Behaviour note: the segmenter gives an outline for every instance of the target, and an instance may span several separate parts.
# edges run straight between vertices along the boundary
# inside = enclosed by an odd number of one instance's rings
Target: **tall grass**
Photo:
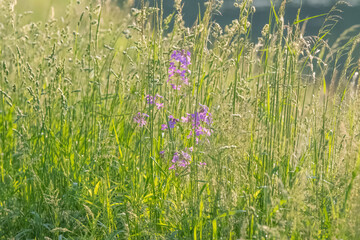
[[[57,18],[52,13],[45,22],[33,22],[31,16],[15,11],[16,0],[5,0],[0,3],[0,143],[0,239],[316,239],[360,239],[359,171],[360,167],[359,137],[360,133],[357,88],[359,73],[359,36],[355,28],[344,32],[331,47],[325,40],[339,20],[340,2],[324,17],[324,24],[317,37],[304,36],[307,22],[313,18],[300,19],[300,8],[295,22],[289,24],[284,22],[286,1],[272,6],[268,24],[263,28],[262,36],[256,44],[251,41],[251,20],[255,11],[251,1],[238,1],[233,5],[239,9],[239,18],[223,29],[212,19],[221,6],[220,1],[210,0],[205,11],[191,28],[185,27],[180,0],[176,0],[173,14],[163,17],[162,6],[147,6],[144,2],[141,9],[120,10],[106,1],[70,2],[65,15]],[[168,81],[170,63],[175,61],[172,55],[183,50],[191,53],[191,62],[185,74],[190,85],[182,84],[181,90],[174,90]],[[198,136],[191,124],[208,107],[207,119],[212,118],[212,123],[201,122],[208,132]],[[185,168],[173,162],[175,154],[189,158]],[[147,102],[148,97],[162,95],[156,101],[164,104],[163,109]]]

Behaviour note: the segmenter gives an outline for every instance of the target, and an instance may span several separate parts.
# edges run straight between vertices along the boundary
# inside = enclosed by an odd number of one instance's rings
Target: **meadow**
[[[70,1],[64,12],[58,15],[53,7],[43,16],[35,18],[31,12],[17,10],[16,0],[1,0],[0,8],[0,239],[265,239],[360,239],[360,117],[358,92],[360,40],[359,25],[348,29],[331,44],[327,40],[332,30],[341,19],[341,9],[345,3],[337,3],[329,13],[302,19],[298,16],[294,22],[284,23],[286,0],[272,7],[269,20],[257,42],[251,40],[251,20],[255,10],[250,0],[236,1],[234,5],[240,17],[224,28],[212,20],[221,7],[221,0],[208,0],[206,10],[191,28],[184,26],[181,0],[176,0],[173,14],[163,17],[162,6],[149,6],[144,3],[141,9],[131,8],[125,4],[120,9],[108,1]],[[324,22],[317,36],[306,36],[306,26],[315,18],[321,18]]]

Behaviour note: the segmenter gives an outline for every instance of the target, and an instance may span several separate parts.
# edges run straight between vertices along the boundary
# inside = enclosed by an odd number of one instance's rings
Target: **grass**
[[[251,20],[255,10],[250,1],[236,2],[240,17],[223,29],[211,19],[220,6],[219,2],[212,0],[192,28],[185,28],[182,17],[180,1],[176,1],[174,14],[163,18],[162,11],[144,5],[142,9],[118,9],[104,1],[70,2],[65,14],[57,19],[53,13],[44,21],[37,22],[30,15],[15,10],[16,0],[3,0],[0,5],[0,197],[0,239],[356,239],[360,238],[359,196],[360,136],[357,87],[359,75],[359,35],[356,27],[345,31],[331,47],[325,40],[339,20],[340,2],[328,14],[316,16],[325,18],[318,36],[304,37],[307,20],[297,18],[292,24],[283,23],[286,1],[272,7],[269,19],[258,42],[251,42]],[[189,85],[183,85],[180,91],[172,89],[167,81],[172,51],[181,49],[191,52],[191,65],[185,75],[189,78]],[[202,134],[198,142],[190,124],[179,122],[170,129],[169,114],[179,119],[200,110],[199,104],[208,105],[212,120],[210,136]],[[186,150],[192,159],[187,167],[170,170],[174,153]],[[164,108],[159,109],[145,101],[148,94],[163,96]],[[146,125],[141,127],[133,119],[138,112],[147,114]],[[162,124],[167,124],[168,129],[162,130]]]

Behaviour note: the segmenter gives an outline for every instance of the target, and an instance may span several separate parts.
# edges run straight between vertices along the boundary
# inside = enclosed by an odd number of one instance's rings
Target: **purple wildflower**
[[[156,103],[156,107],[159,109],[163,108],[164,107],[164,103]]]
[[[147,104],[154,104],[155,102],[156,97],[150,96],[152,95],[148,95],[146,96]]]
[[[173,165],[169,168],[169,170],[176,169],[178,167],[180,167],[185,168],[189,166],[191,161],[191,155],[186,151],[189,149],[185,149],[185,151],[177,152],[174,153],[172,160]]]
[[[156,104],[157,108],[160,109],[164,107],[164,103],[157,103],[156,100],[160,98],[161,99],[164,97],[158,94],[154,95],[156,96],[147,95],[146,98],[147,104]]]
[[[195,130],[196,137],[197,136],[199,136],[204,134],[203,128],[200,126],[198,126]]]
[[[194,113],[195,114],[190,114],[188,113],[186,117],[182,117],[182,122],[187,122],[191,123],[192,128],[187,138],[191,138],[195,132],[196,138],[196,142],[200,141],[199,140],[198,136],[205,135],[210,136],[212,132],[212,130],[204,126],[206,126],[206,125],[210,126],[212,122],[212,116],[210,112],[209,114],[209,109],[207,106],[200,104],[200,109],[199,111]]]
[[[147,123],[145,119],[146,118],[147,118],[150,116],[148,115],[147,114],[138,112],[137,115],[135,115],[133,119],[137,124],[138,122],[139,127],[142,127],[146,125]]]
[[[200,126],[198,126],[195,130],[195,132],[196,136],[205,135],[205,134],[209,136],[211,135],[211,130],[208,129],[204,127]]]
[[[190,113],[189,115],[188,113],[186,117],[181,117],[181,121],[184,123],[186,123],[190,121],[191,117]]]
[[[212,121],[211,113],[208,112],[208,108],[209,109],[207,106],[199,104],[200,106],[200,111],[190,115],[191,119],[192,119],[192,123],[193,127],[195,127],[199,126],[201,122],[203,122],[207,124],[207,125],[211,125]]]
[[[192,158],[191,157],[190,154],[186,153],[188,152],[182,151],[181,152],[182,156],[186,159],[188,160]]]
[[[165,154],[165,153],[164,149],[163,151],[160,151],[159,154],[161,158],[164,158]]]
[[[165,129],[171,128],[171,129],[175,127],[176,123],[179,122],[179,121],[180,120],[175,118],[171,115],[170,114],[168,124],[162,124],[161,127],[162,130],[167,130]]]
[[[187,137],[189,140],[193,135],[193,131],[191,129],[190,132],[188,136]]]
[[[174,128],[176,123],[179,122],[179,119],[174,118],[171,114],[169,117],[170,121],[169,119],[169,126],[170,128]]]
[[[172,162],[175,163],[179,161],[179,155],[176,151],[173,156]]]
[[[185,160],[181,160],[179,164],[180,167],[186,168],[190,163],[189,162]]]
[[[176,50],[172,53],[171,57],[168,71],[169,77],[167,82],[173,82],[177,79],[176,78],[181,80],[185,85],[189,85],[189,81],[187,75],[191,71],[187,68],[191,63],[191,54],[189,51],[181,50]],[[181,88],[181,84],[174,83],[170,83],[171,87],[176,90],[180,90]]]
[[[162,99],[164,97],[158,94],[157,95],[156,93],[155,98],[161,98]]]
[[[171,84],[170,84],[173,89],[176,90],[180,90],[181,89],[181,85]]]

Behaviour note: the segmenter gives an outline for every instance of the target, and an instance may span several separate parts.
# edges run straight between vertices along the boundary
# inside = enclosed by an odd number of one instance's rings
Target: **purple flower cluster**
[[[157,94],[155,96],[147,95],[146,98],[147,104],[155,104],[158,109],[160,109],[164,107],[164,103],[159,103],[155,101],[158,99],[162,99],[163,97],[161,95]]]
[[[133,119],[134,121],[134,122],[138,123],[139,127],[142,127],[146,125],[147,124],[146,119],[147,118],[150,116],[147,114],[138,112],[137,115],[135,115]]]
[[[175,152],[171,161],[172,163],[172,164],[169,168],[169,170],[175,170],[180,167],[181,168],[187,168],[191,163],[191,156],[189,153],[189,152],[193,152],[193,147],[189,147],[191,148],[185,148],[185,151]],[[206,166],[206,164],[205,162],[201,162],[200,161],[199,166]]]
[[[188,67],[191,63],[191,54],[189,51],[181,50],[174,50],[171,56],[170,62],[170,66],[168,70],[169,77],[167,82],[171,82],[170,84],[172,88],[176,90],[180,90],[181,88],[181,81],[179,84],[179,80],[181,80],[183,84],[188,85],[189,85],[189,81],[187,77],[187,73],[191,73]]]
[[[209,113],[209,108],[205,105],[199,104],[201,109],[193,114],[186,113],[186,117],[181,117],[181,121],[184,123],[191,123],[191,129],[189,135],[186,137],[190,138],[192,137],[195,132],[196,138],[196,142],[200,141],[199,140],[198,136],[205,135],[210,136],[212,132],[212,130],[208,127],[211,125],[212,121],[212,116],[210,112]],[[162,130],[165,130],[169,128],[174,128],[176,124],[176,123],[180,121],[171,115],[170,114],[168,124],[163,124],[161,127]]]
[[[175,152],[173,156],[172,161],[173,165],[168,169],[170,170],[175,169],[178,167],[180,167],[185,168],[189,166],[191,162],[191,156],[188,152],[188,151],[192,152],[193,148],[192,147],[188,149],[185,149],[185,151]]]
[[[176,50],[171,54],[170,65],[168,71],[169,77],[167,81],[174,90],[181,90],[182,85],[189,85],[189,81],[188,77],[191,72],[188,67],[191,63],[191,52],[184,50]],[[188,133],[189,129],[190,133],[186,136],[189,140],[192,136],[195,136],[196,144],[199,143],[201,136],[209,136],[213,133],[210,127],[212,123],[212,116],[207,106],[200,104],[200,109],[192,114],[186,113],[185,117],[181,117],[181,121]],[[193,147],[189,147],[175,152],[171,160],[171,166],[168,170],[189,169],[189,167],[192,163],[192,157]],[[156,105],[156,109],[161,109],[164,107],[163,98],[161,95],[157,94],[153,96],[148,94],[146,97],[147,104],[152,105]],[[172,115],[169,115],[166,123],[161,125],[161,130],[174,129],[180,120]],[[149,116],[145,113],[138,112],[133,118],[134,122],[138,124],[139,127],[144,127],[147,123]],[[163,150],[159,152],[159,158],[165,158],[166,152]],[[205,166],[206,162],[197,162],[197,166]],[[190,140],[186,143],[192,143],[192,141]]]
[[[189,133],[188,138],[191,138],[195,132],[196,138],[197,143],[199,141],[198,137],[201,135],[205,135],[210,136],[212,132],[213,131],[205,126],[210,126],[212,122],[212,116],[210,112],[208,111],[209,109],[207,106],[200,104],[200,108],[199,112],[195,112],[194,114],[187,114],[187,117],[182,117],[182,122],[187,123],[191,123],[192,128]]]
[[[171,128],[171,129],[175,127],[176,123],[179,122],[179,121],[180,120],[175,118],[171,115],[170,114],[168,124],[162,124],[161,127],[162,130],[167,130],[165,129]]]

